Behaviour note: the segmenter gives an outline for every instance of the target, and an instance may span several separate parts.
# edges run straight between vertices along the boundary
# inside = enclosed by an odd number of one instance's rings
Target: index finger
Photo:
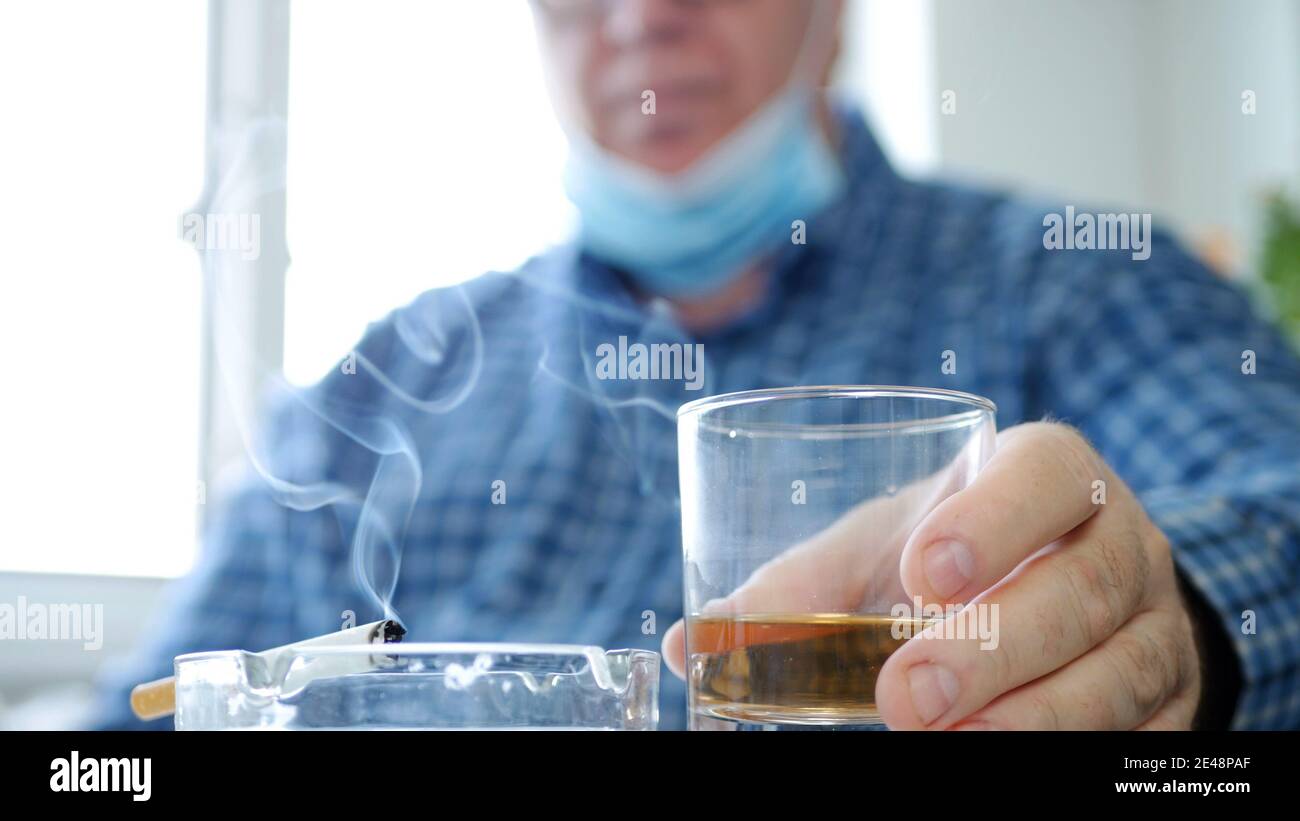
[[[926,516],[913,532],[901,556],[901,580],[910,595],[919,595],[924,601],[963,602],[993,585],[1035,552],[1067,534],[1098,511],[1093,501],[1095,484],[1109,475],[1103,462],[1080,433],[1065,425],[1044,422],[1020,425],[1003,432],[993,457],[970,485],[948,497]]]

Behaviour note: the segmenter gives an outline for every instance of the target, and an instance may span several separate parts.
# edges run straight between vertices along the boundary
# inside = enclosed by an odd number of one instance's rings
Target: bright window
[[[203,164],[206,5],[198,0],[138,0],[130,4],[64,1],[0,3],[0,227],[0,352],[4,399],[0,402],[0,503],[5,528],[0,538],[0,569],[173,576],[187,568],[195,553],[199,408],[200,276],[195,251],[178,239],[178,218],[200,192]]]
[[[341,0],[294,4],[291,19],[287,241],[292,259],[286,289],[285,374],[294,383],[314,382],[355,344],[366,325],[427,289],[463,281],[490,269],[510,269],[564,236],[573,216],[558,184],[565,143],[550,113],[526,2],[420,2],[358,3]]]

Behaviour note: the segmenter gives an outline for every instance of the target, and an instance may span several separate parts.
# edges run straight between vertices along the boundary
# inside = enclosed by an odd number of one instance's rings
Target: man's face
[[[733,129],[785,84],[804,43],[815,2],[831,6],[821,12],[839,14],[840,0],[533,0],[541,48],[559,115],[584,130],[601,146],[634,162],[664,173],[684,169]],[[809,39],[811,70],[823,74],[832,57],[833,43],[824,37]],[[654,91],[655,114],[643,113],[645,91]]]

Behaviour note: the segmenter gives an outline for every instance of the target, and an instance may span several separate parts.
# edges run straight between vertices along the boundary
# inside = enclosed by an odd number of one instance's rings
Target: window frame
[[[290,0],[208,0],[208,48],[204,186],[190,213],[224,214],[234,205],[246,207],[260,222],[260,253],[252,260],[223,257],[223,279],[222,309],[231,315],[231,323],[219,322],[214,289],[218,274],[209,258],[201,256],[204,281],[201,330],[199,479],[203,488],[213,488],[222,473],[247,460],[246,438],[256,434],[245,426],[257,418],[268,377],[279,374],[283,365],[286,277],[289,261],[285,228],[287,196],[283,161],[287,150],[286,128],[288,111]],[[268,121],[283,126],[271,129],[271,140],[256,143],[260,151],[243,161],[228,135],[242,134]],[[220,351],[242,346],[261,366],[237,372],[220,362]],[[222,191],[255,189],[256,195],[243,203],[223,202]],[[198,515],[201,531],[208,507],[205,503]],[[235,332],[247,335],[242,341],[225,338]]]

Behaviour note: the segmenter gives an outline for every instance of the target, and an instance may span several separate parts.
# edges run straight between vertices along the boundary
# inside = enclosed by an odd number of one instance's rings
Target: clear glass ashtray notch
[[[659,654],[644,649],[612,650],[576,645],[402,643],[290,649],[272,656],[241,651],[204,652],[180,656],[175,659],[176,695],[175,727],[180,730],[260,729],[312,730],[409,729],[415,730],[506,729],[654,730],[658,721]]]

